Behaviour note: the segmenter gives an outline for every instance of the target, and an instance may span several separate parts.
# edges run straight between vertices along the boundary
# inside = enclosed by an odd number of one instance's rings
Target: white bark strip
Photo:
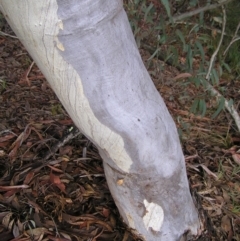
[[[199,226],[198,217],[189,192],[184,160],[175,125],[162,99],[153,84],[143,64],[134,40],[126,15],[119,0],[58,0],[44,1],[22,0],[0,0],[0,8],[9,23],[47,79],[67,111],[80,130],[97,146],[104,161],[104,168],[109,187],[121,214],[125,222],[131,227],[135,229],[148,241],[177,241],[185,231],[189,230],[196,235]]]

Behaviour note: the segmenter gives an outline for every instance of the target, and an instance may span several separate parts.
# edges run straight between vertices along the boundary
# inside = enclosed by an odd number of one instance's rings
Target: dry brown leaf
[[[18,199],[18,195],[14,195],[13,199],[11,203],[12,205],[16,210],[20,210],[21,208],[21,204],[20,204]]]
[[[94,223],[92,224],[96,223],[99,224],[103,227],[105,227],[108,231],[112,232],[114,230],[112,228],[108,223],[101,220],[95,220],[93,221],[89,221],[89,225],[90,224]]]
[[[231,199],[229,195],[226,190],[222,189],[223,195],[223,196],[225,203],[230,203]]]
[[[54,171],[59,173],[63,173],[63,171],[62,170],[57,168],[50,165],[47,165],[50,169]]]
[[[201,166],[207,173],[208,174],[212,176],[217,180],[218,180],[218,177],[215,175],[217,174],[215,174],[208,169],[205,165],[201,164],[198,166]]]
[[[23,183],[27,185],[28,184],[30,183],[33,178],[35,174],[35,172],[34,171],[30,171],[26,176],[24,182]]]
[[[14,198],[14,195],[10,196],[0,195],[0,202],[4,202],[6,204],[10,204]]]
[[[67,155],[71,156],[72,154],[73,146],[67,145],[66,146],[60,147],[59,150],[60,155]]]
[[[63,120],[58,120],[58,123],[62,125],[72,125],[73,123],[74,122],[70,119],[67,119]]]
[[[35,212],[36,213],[38,214],[41,210],[45,215],[45,213],[40,206],[33,201],[32,200],[28,200],[29,205],[30,205],[34,208]]]
[[[24,225],[18,218],[17,223],[17,225],[20,232],[21,233],[23,233],[24,229]]]
[[[97,241],[99,236],[101,236],[102,232],[103,234],[104,229],[102,229],[101,232],[95,235],[96,236],[92,238],[92,241]],[[96,234],[98,232],[98,229],[96,229]]]
[[[102,213],[104,217],[108,218],[110,213],[110,210],[106,208],[103,208]]]
[[[0,142],[0,148],[6,148],[10,145],[10,141],[5,141],[7,142]],[[6,154],[5,151],[1,150],[0,151],[0,157],[4,156]]]
[[[111,212],[110,217],[110,223],[113,228],[116,228],[117,222],[115,215],[114,216]]]
[[[20,234],[18,226],[15,224],[13,226],[13,230],[12,231],[15,238],[19,236]]]
[[[64,237],[64,238],[68,240],[72,240],[70,236],[71,235],[65,234],[67,233],[60,232],[60,235]]]
[[[41,134],[37,131],[37,129],[32,126],[31,129],[32,130],[37,134],[40,140],[43,140],[43,138]]]
[[[72,224],[80,220],[82,218],[79,216],[74,216],[64,213],[62,215],[63,220],[71,224]]]
[[[127,230],[124,232],[124,236],[122,241],[127,241],[129,236],[129,232]]]
[[[229,232],[230,231],[232,227],[231,226],[231,222],[230,218],[226,215],[222,217],[221,222],[221,227],[225,232]]]
[[[49,235],[47,236],[49,240],[58,241],[71,241],[71,239],[70,239],[59,237]]]
[[[8,214],[9,214],[9,211],[5,212],[0,212],[0,223],[1,223],[4,217]]]
[[[12,230],[13,226],[15,222],[15,221],[16,220],[12,219],[9,224],[8,227],[9,230]]]
[[[66,193],[65,188],[65,186],[61,181],[59,177],[59,176],[54,175],[51,171],[50,174],[50,179],[51,183],[55,184],[62,192]]]
[[[232,157],[236,164],[240,165],[240,154],[236,153],[237,154],[233,154]]]
[[[49,232],[46,228],[42,227],[38,228],[37,228],[29,230],[26,231],[27,234],[32,236],[32,235],[36,236],[40,236],[39,237],[44,234],[51,234],[51,232]]]
[[[29,123],[25,128],[23,132],[19,135],[17,139],[12,145],[10,148],[11,149],[12,149],[10,153],[9,152],[9,157],[12,161],[16,157],[17,151],[22,144],[29,136],[31,132],[31,128]]]
[[[172,79],[175,80],[186,78],[192,77],[192,74],[188,73],[181,73],[179,74],[175,77]]]
[[[2,222],[3,226],[8,229],[10,221],[12,217],[13,213],[11,212],[9,212],[3,217]]]
[[[11,133],[9,134],[8,134],[4,136],[0,137],[0,143],[3,142],[5,142],[17,136]]]

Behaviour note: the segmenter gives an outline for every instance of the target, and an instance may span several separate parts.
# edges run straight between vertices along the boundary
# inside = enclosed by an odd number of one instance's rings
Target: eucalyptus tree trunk
[[[47,79],[65,108],[79,129],[97,146],[104,163],[105,174],[112,195],[125,222],[147,241],[172,241],[179,240],[186,231],[196,236],[199,228],[198,216],[190,195],[184,159],[175,125],[162,99],[153,84],[139,54],[127,17],[120,0],[53,0],[49,1],[25,0],[0,0],[0,8],[6,19]]]

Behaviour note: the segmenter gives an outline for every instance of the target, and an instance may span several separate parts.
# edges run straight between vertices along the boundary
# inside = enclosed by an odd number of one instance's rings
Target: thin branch
[[[44,161],[46,161],[56,153],[59,148],[63,146],[68,142],[74,138],[80,135],[82,135],[80,131],[75,127],[74,127],[63,136],[65,137],[62,137],[60,141],[59,141],[53,146],[49,152],[47,152],[43,158]]]
[[[223,54],[223,56],[225,56],[232,44],[239,40],[240,40],[240,37],[238,37],[236,38],[231,40],[231,41],[226,49]]]
[[[220,48],[222,44],[223,39],[226,25],[226,12],[224,6],[222,6],[223,16],[222,32],[221,35],[217,48],[214,52],[211,58],[208,70],[206,77],[206,80],[209,81],[210,79],[210,74],[212,70],[213,65],[215,61],[215,59]]]
[[[238,33],[240,26],[240,21],[239,23],[234,34],[234,36],[233,36],[231,41],[225,50],[223,54],[223,56],[225,56],[232,44],[239,40],[240,40],[240,36],[239,38]]]
[[[240,117],[233,105],[230,105],[228,101],[212,86],[209,82],[212,68],[215,61],[216,56],[219,51],[220,47],[221,46],[225,30],[226,24],[226,12],[224,6],[222,6],[223,16],[223,20],[222,31],[218,46],[217,47],[211,58],[208,71],[206,77],[206,83],[207,88],[212,94],[216,96],[219,101],[222,97],[224,100],[224,105],[225,107],[229,112],[235,121],[236,124],[239,131],[240,131]]]
[[[208,30],[213,31],[219,34],[222,34],[222,30],[206,25],[202,26],[195,22],[178,21],[177,21],[176,24],[187,25],[191,26],[195,25],[194,26],[198,25],[198,26]],[[224,36],[232,37],[232,39],[235,35],[230,33],[226,33],[225,31]],[[237,37],[240,37],[240,36],[237,35]]]
[[[239,132],[240,132],[240,117],[237,111],[233,105],[230,105],[228,101],[213,87],[210,83],[206,81],[205,86],[206,84],[207,89],[215,96],[216,96],[218,100],[222,98],[224,99],[224,105],[225,107],[231,115],[234,120]]]
[[[240,22],[239,22],[234,34],[234,36],[237,36],[238,34],[238,32],[240,28]]]
[[[225,107],[231,115],[234,120],[239,131],[240,133],[240,119],[239,115],[234,106],[230,104],[209,82],[210,78],[210,75],[215,59],[223,40],[223,36],[227,34],[225,33],[226,23],[226,12],[224,6],[221,7],[223,8],[223,22],[220,40],[217,48],[211,58],[209,68],[206,76],[206,80],[208,80],[201,84],[205,85],[207,90],[211,92],[214,96],[216,96],[218,101],[223,98],[224,100],[224,105]],[[143,47],[149,50],[149,51],[154,52],[154,51],[151,47],[147,45],[143,45]],[[239,28],[240,28],[240,22],[239,24],[235,34],[237,33]],[[161,60],[165,61],[164,60],[164,56],[161,56]],[[178,66],[178,69],[182,71],[181,66]],[[240,37],[238,36],[237,37],[238,40]],[[170,63],[166,63],[171,65],[173,65]],[[224,2],[225,4],[227,1]],[[182,22],[183,24],[185,23],[183,22]],[[223,6],[223,2],[222,3]]]
[[[197,9],[190,12],[184,13],[180,15],[176,16],[175,15],[172,19],[174,23],[175,22],[179,20],[181,20],[185,18],[193,16],[202,12],[214,9],[219,7],[223,5],[228,3],[229,2],[233,0],[221,0],[223,1],[219,1],[219,3],[208,5],[205,6]]]
[[[18,39],[18,37],[8,34],[4,33],[5,32],[0,31],[0,35],[10,37],[16,39]]]
[[[28,76],[31,71],[33,66],[35,62],[33,61],[27,70],[25,74],[24,78],[26,81],[29,87],[30,86],[31,86],[30,80],[29,80]]]

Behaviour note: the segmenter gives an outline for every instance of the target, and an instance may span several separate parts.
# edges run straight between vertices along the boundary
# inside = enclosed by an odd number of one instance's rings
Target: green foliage
[[[214,114],[213,114],[212,118],[214,118],[219,115],[219,113],[223,110],[224,106],[224,98],[222,97],[221,96],[218,107]]]
[[[179,0],[175,1],[169,0],[154,1],[150,0],[129,0],[125,5],[136,40],[139,47],[147,48],[152,56],[147,60],[151,62],[154,58],[158,58],[176,67],[182,72],[190,72],[193,76],[189,82],[199,88],[208,89],[206,77],[210,63],[211,57],[218,45],[222,29],[223,21],[223,16],[221,7],[206,11],[175,21],[174,18],[185,13],[189,13],[203,7],[207,6],[205,1],[191,0]],[[220,80],[222,76],[230,80],[236,78],[240,78],[240,40],[231,45],[226,55],[223,54],[232,39],[240,20],[239,12],[240,6],[239,0],[233,0],[225,6],[227,14],[226,34],[210,73],[209,83],[220,92],[226,89],[220,85]],[[209,98],[209,96],[205,90],[201,97],[196,97],[192,104],[191,111],[196,114],[203,116],[206,114]],[[220,99],[211,117],[215,119],[224,108],[224,99]],[[208,0],[208,6],[217,2],[213,0]],[[180,64],[180,58],[186,60]],[[234,100],[231,100],[232,105]]]
[[[207,108],[206,105],[205,99],[195,99],[191,108],[190,111],[195,114],[200,114],[201,116],[205,116]]]
[[[240,78],[240,41],[239,41],[237,42],[236,42],[231,46],[229,51],[225,59],[222,64],[224,65],[222,65],[229,73],[233,73],[238,78]]]
[[[64,113],[63,112],[62,105],[60,104],[54,104],[56,105],[52,105],[51,108],[51,112],[53,116],[60,114]]]
[[[165,8],[167,13],[168,17],[171,18],[171,14],[170,5],[168,0],[161,0],[161,1]]]
[[[3,90],[4,91],[6,88],[6,81],[1,79],[0,80],[0,92],[1,94]]]

